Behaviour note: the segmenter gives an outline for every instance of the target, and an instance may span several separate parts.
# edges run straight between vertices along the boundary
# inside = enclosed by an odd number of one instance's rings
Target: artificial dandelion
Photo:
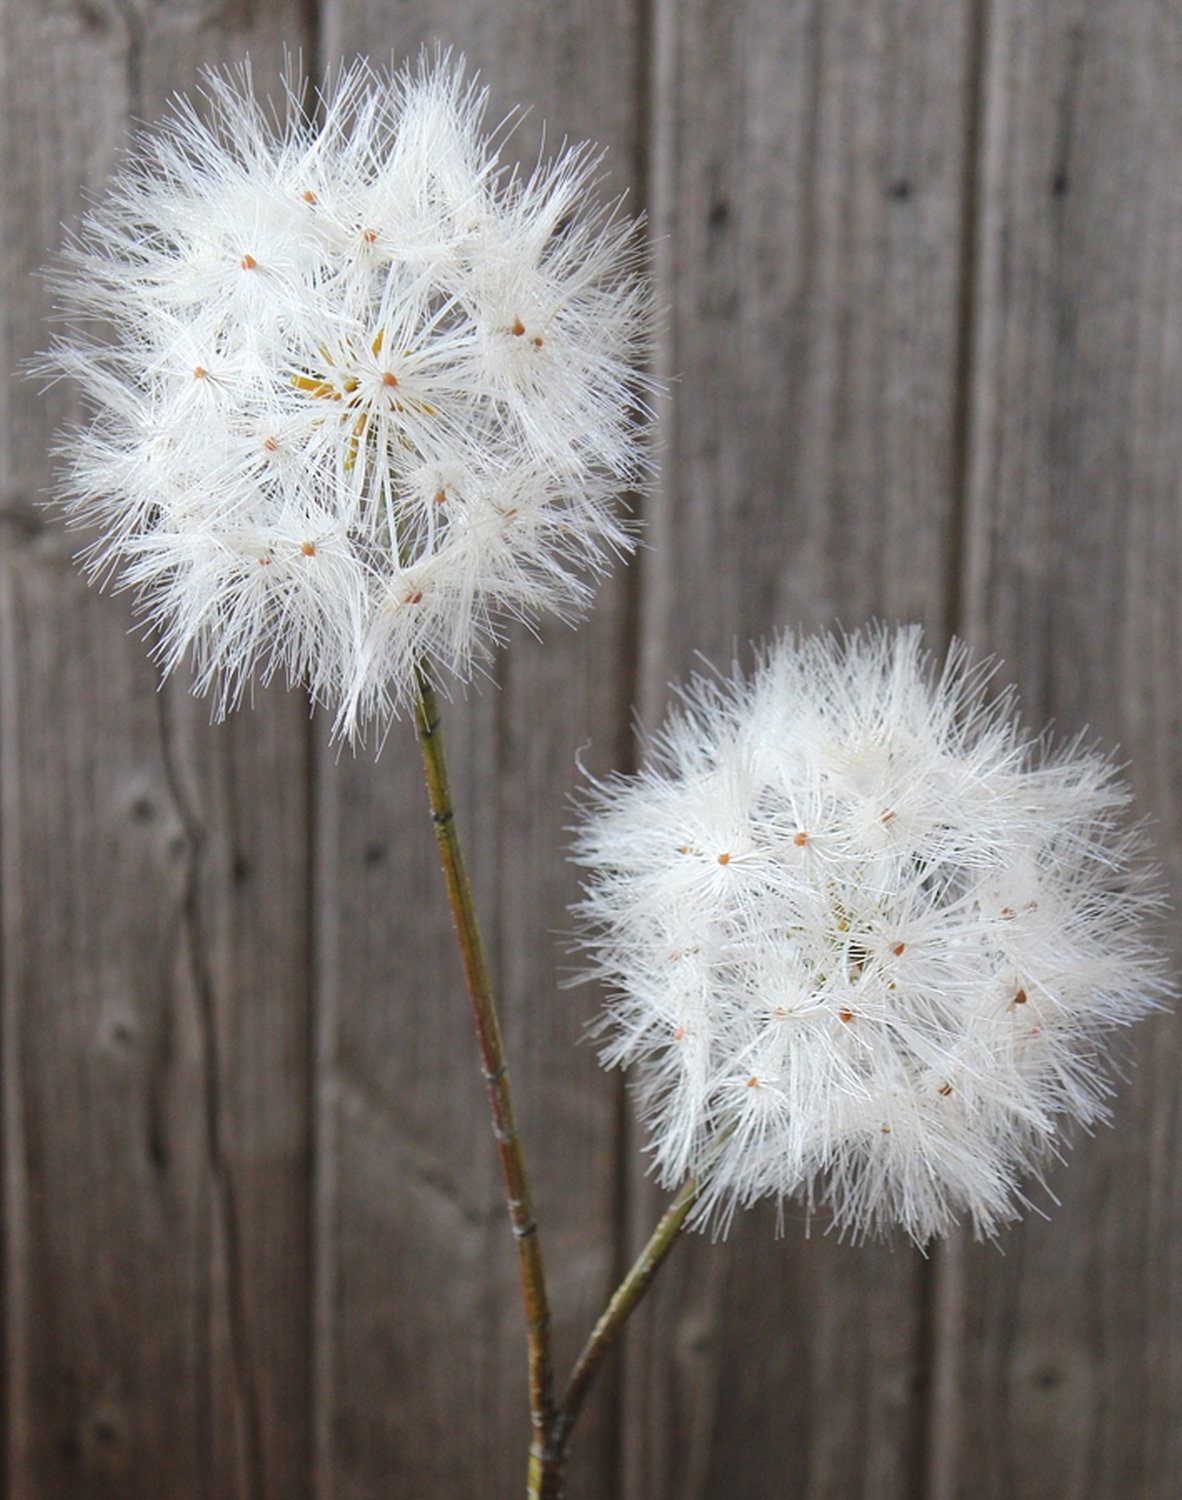
[[[275,112],[256,99],[249,70],[207,76],[203,111],[179,99],[170,120],[145,134],[68,249],[56,278],[68,326],[49,355],[49,368],[77,380],[91,419],[65,439],[61,496],[74,521],[95,530],[86,555],[91,573],[134,590],[167,672],[191,654],[198,691],[213,690],[219,713],[236,703],[248,681],[282,672],[335,712],[337,731],[353,738],[414,698],[416,668],[466,681],[512,620],[577,616],[589,599],[593,577],[633,544],[616,497],[646,479],[644,383],[634,367],[648,347],[650,292],[639,270],[638,224],[593,198],[598,155],[588,145],[564,150],[528,175],[504,171],[482,126],[486,98],[447,57],[390,76],[360,62],[342,70],[309,115],[293,82]]]
[[[936,675],[914,629],[775,643],[761,654],[753,677],[695,678],[654,743],[641,772],[593,787],[575,853],[588,870],[580,911],[594,968],[614,992],[601,1025],[605,1063],[634,1066],[656,1174],[668,1186],[699,1175],[698,1220],[724,1226],[738,1205],[797,1199],[854,1239],[899,1225],[920,1244],[964,1218],[988,1234],[1021,1210],[1024,1181],[1064,1145],[1063,1124],[1103,1119],[1111,1087],[1104,1056],[1110,1033],[1144,1015],[1170,990],[1143,923],[1156,902],[1136,834],[1123,820],[1129,795],[1106,759],[1077,743],[1053,752],[1022,734],[1008,696],[986,704],[983,673],[955,646]]]

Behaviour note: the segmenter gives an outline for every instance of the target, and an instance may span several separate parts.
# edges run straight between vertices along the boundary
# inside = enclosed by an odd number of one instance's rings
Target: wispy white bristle
[[[486,98],[445,55],[392,75],[358,63],[342,70],[309,112],[296,81],[275,113],[257,101],[248,69],[208,75],[200,108],[179,99],[169,120],[145,134],[66,252],[57,280],[68,325],[45,366],[78,382],[93,418],[65,438],[62,498],[74,520],[97,531],[86,555],[93,574],[134,589],[169,670],[187,657],[223,712],[253,678],[283,673],[335,711],[338,731],[352,738],[406,704],[417,662],[467,680],[511,621],[582,612],[593,576],[634,545],[616,497],[647,480],[645,380],[635,369],[648,350],[652,315],[636,222],[594,202],[595,152],[576,146],[527,175],[505,173],[482,126]]]
[[[1156,903],[1136,832],[1124,824],[1128,794],[1107,760],[1077,744],[1054,754],[1022,735],[1009,696],[985,703],[985,675],[956,646],[936,676],[913,629],[773,643],[751,677],[694,679],[653,744],[641,772],[592,786],[574,852],[587,871],[579,914],[593,971],[613,992],[600,1026],[605,1064],[633,1066],[657,1175],[670,1188],[692,1172],[705,1174],[698,1221],[725,1228],[736,1209],[762,1198],[798,1199],[840,1233],[857,1239],[899,1226],[921,1245],[966,1215],[978,1233],[992,1234],[1023,1207],[1023,1181],[1063,1147],[1063,1123],[1102,1120],[1111,1089],[1102,1058],[1109,1033],[1144,1015],[1172,991],[1144,926]]]

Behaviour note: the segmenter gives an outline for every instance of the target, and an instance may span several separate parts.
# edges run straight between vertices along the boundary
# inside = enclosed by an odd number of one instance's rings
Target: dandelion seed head
[[[252,679],[282,674],[335,712],[337,732],[354,739],[408,704],[417,666],[467,681],[513,623],[551,613],[572,620],[586,608],[594,578],[635,544],[617,497],[646,483],[649,380],[641,373],[653,322],[637,221],[595,198],[599,156],[589,147],[567,148],[529,174],[505,170],[484,127],[485,95],[447,55],[424,56],[418,66],[389,74],[355,62],[316,96],[292,78],[277,109],[259,100],[248,68],[206,75],[201,101],[176,100],[171,117],[144,134],[67,249],[54,275],[66,323],[44,367],[78,382],[91,417],[64,441],[60,497],[72,521],[93,531],[84,559],[93,575],[133,590],[166,671],[190,659],[196,684],[225,713]],[[401,606],[409,597],[419,606],[411,627]]]
[[[986,1236],[1020,1214],[1031,1179],[1065,1146],[1065,1127],[1104,1120],[1112,1087],[1103,1056],[1113,1033],[1156,1007],[1172,992],[1146,926],[1158,903],[1137,830],[1126,824],[1128,793],[1107,759],[1077,743],[1056,751],[1023,735],[1010,696],[986,699],[987,675],[955,644],[937,673],[914,628],[772,643],[749,676],[697,677],[685,688],[637,774],[591,785],[576,834],[575,859],[586,868],[578,918],[590,972],[608,983],[611,998],[598,1025],[604,1064],[631,1067],[656,1174],[666,1187],[701,1173],[698,1223],[725,1230],[735,1211],[765,1197],[799,1201],[841,1235],[859,1239],[900,1227],[920,1245],[964,1219]]]

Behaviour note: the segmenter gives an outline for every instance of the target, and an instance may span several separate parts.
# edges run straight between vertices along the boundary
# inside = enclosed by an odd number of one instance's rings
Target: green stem
[[[656,1273],[668,1255],[701,1191],[701,1180],[691,1177],[684,1183],[658,1223],[639,1257],[621,1282],[589,1336],[575,1364],[564,1395],[554,1411],[547,1448],[534,1474],[532,1469],[528,1500],[561,1500],[570,1437],[588,1393],[602,1363],[627,1320],[645,1294]]]
[[[556,1415],[554,1431],[556,1439],[564,1446],[600,1365],[628,1318],[645,1294],[654,1276],[672,1249],[683,1226],[700,1193],[700,1182],[692,1176],[682,1186],[658,1222],[646,1245],[613,1295],[590,1335],[576,1362]]]
[[[526,1320],[531,1427],[530,1494],[534,1495],[535,1471],[541,1472],[549,1449],[553,1414],[553,1374],[550,1344],[550,1320],[541,1250],[521,1143],[515,1122],[507,1063],[474,904],[457,834],[436,696],[425,669],[417,669],[416,726],[440,859],[463,965],[518,1260]]]

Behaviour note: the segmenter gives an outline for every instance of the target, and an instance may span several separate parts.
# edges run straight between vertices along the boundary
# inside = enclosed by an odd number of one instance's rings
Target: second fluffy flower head
[[[899,1225],[921,1244],[965,1215],[987,1234],[1019,1210],[1022,1178],[1060,1148],[1063,1120],[1091,1123],[1104,1115],[1109,1086],[1103,1060],[1105,1034],[1143,1015],[1169,990],[1142,924],[1152,906],[1136,833],[1123,825],[1127,792],[1103,758],[1076,745],[1051,755],[1021,734],[1008,697],[986,706],[983,673],[969,670],[959,647],[934,676],[914,629],[773,644],[750,679],[695,679],[655,742],[645,769],[594,788],[575,854],[589,868],[581,910],[596,970],[615,991],[602,1025],[607,1063],[635,1065],[657,1175],[670,1187],[692,1172],[705,1181],[699,1217],[725,1225],[735,1208],[760,1198],[799,1199],[855,1238]]]
[[[342,71],[310,117],[293,85],[277,115],[256,99],[248,73],[209,76],[203,113],[179,100],[172,119],[146,135],[70,248],[59,280],[65,312],[80,324],[54,348],[51,368],[76,378],[95,418],[66,440],[65,500],[75,518],[101,531],[89,552],[92,570],[136,589],[169,670],[191,649],[200,689],[216,686],[225,709],[251,676],[283,671],[337,711],[339,729],[351,736],[407,699],[419,662],[467,677],[509,620],[578,613],[590,592],[587,577],[631,545],[614,497],[645,479],[644,416],[633,365],[647,351],[650,293],[638,270],[637,225],[594,203],[595,152],[569,149],[528,176],[505,173],[481,124],[486,98],[444,59],[398,75],[377,74],[362,62]]]

